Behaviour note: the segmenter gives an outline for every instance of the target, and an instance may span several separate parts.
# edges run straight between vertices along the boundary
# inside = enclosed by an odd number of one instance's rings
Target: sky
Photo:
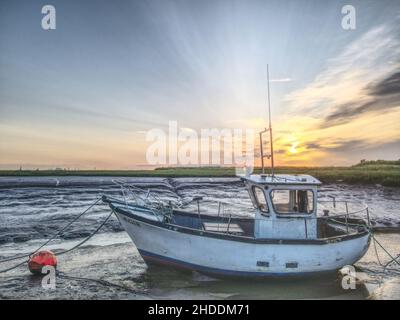
[[[269,64],[272,116],[276,165],[300,166],[351,165],[363,159],[400,159],[400,1],[342,1],[196,0],[74,1],[1,0],[0,5],[0,169],[34,168],[107,169],[131,169],[148,167],[146,131],[156,128],[167,130],[169,121],[177,121],[180,128],[190,128],[198,132],[203,128],[253,128],[259,131],[268,125],[266,68]],[[56,30],[43,30],[41,8],[49,3],[56,8]],[[356,11],[356,30],[342,29],[342,6],[352,4]]]

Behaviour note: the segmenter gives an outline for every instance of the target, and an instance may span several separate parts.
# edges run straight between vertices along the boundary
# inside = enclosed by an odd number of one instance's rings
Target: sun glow
[[[299,142],[293,142],[290,148],[289,149],[289,153],[293,154],[297,154],[298,153],[298,149],[297,148],[299,144]]]

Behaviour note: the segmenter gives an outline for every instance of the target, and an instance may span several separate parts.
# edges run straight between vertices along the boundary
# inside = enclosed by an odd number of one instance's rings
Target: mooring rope
[[[364,267],[359,268],[363,271],[371,272],[370,273],[375,275],[379,284],[379,287],[383,282],[384,284],[384,274],[388,271],[387,267],[394,262],[399,263],[397,260],[400,256],[400,253],[395,259],[384,247],[376,238],[371,228],[369,228],[370,233],[372,238],[374,248],[374,252],[378,263],[382,268],[383,270],[383,274],[381,274],[377,273],[377,270],[374,270]],[[391,259],[388,263],[384,264],[382,262],[379,256],[376,244],[378,244]],[[392,269],[392,268],[389,270],[393,271],[397,271],[399,269]]]
[[[28,262],[30,260],[24,260],[24,261],[18,264],[13,266],[6,269],[0,270],[0,273],[4,273],[12,270],[17,268],[22,265]]]
[[[114,212],[114,210],[111,210],[110,214],[107,217],[102,223],[95,231],[82,241],[76,245],[71,248],[58,253],[57,254],[57,255],[61,255],[69,252],[74,250],[82,245],[95,235],[105,224],[107,222]]]
[[[376,238],[373,232],[371,230],[371,236],[373,240],[374,244],[374,248],[376,257],[378,262],[380,266],[382,266],[384,270],[388,267],[387,266],[394,262],[396,262],[400,267],[400,262],[396,260],[400,257],[400,253],[397,257],[393,257],[386,249]],[[391,259],[389,262],[384,265],[381,261],[379,257],[376,245],[377,243],[383,250]]]
[[[97,283],[105,286],[109,286],[117,288],[131,293],[136,295],[139,294],[144,294],[143,292],[139,292],[133,289],[123,285],[113,283],[106,280],[101,279],[97,279],[85,277],[70,276],[61,271],[57,270],[56,275],[61,278],[72,280],[83,281],[89,281]],[[76,249],[81,246],[93,237],[107,222],[111,217],[115,210],[111,210],[109,214],[97,228],[90,235],[80,242],[74,246],[66,250],[57,253],[58,256],[72,251]],[[55,236],[59,234],[68,227],[91,208],[99,202],[100,198],[70,223],[50,239],[48,240],[32,253],[32,254],[36,252],[52,240]],[[24,261],[4,270],[0,270],[0,274],[15,269],[28,262],[30,260],[24,260]],[[16,258],[12,259],[7,260],[9,261],[17,259]],[[20,256],[21,257],[25,257],[28,255]]]
[[[101,224],[98,228],[82,241],[80,242],[76,245],[69,249],[63,251],[59,253],[57,253],[57,255],[61,255],[71,251],[77,248],[82,245],[95,235],[106,223],[115,211],[113,210],[112,209],[110,213],[107,217]],[[100,198],[89,207],[82,213],[78,216],[65,227],[54,235],[37,249],[32,253],[28,255],[19,256],[19,258],[28,257],[40,250],[42,248],[52,240],[59,234],[68,227],[75,221],[95,205],[102,199]],[[4,273],[12,270],[17,268],[22,265],[28,262],[30,260],[25,260],[17,264],[6,269],[0,270],[0,273]],[[8,261],[16,260],[18,258],[14,257],[7,260]],[[0,261],[1,262],[7,262],[4,260]]]
[[[100,279],[73,276],[67,275],[61,271],[57,271],[56,276],[62,278],[71,280],[84,281],[89,281],[101,284],[101,285],[108,286],[117,287],[115,288],[121,289],[125,291],[128,291],[134,294],[145,294],[144,292],[140,292],[136,290],[123,285],[118,284],[110,282],[106,280]]]
[[[382,266],[382,263],[379,257],[379,254],[378,253],[376,244],[374,236],[373,236],[371,232],[371,236],[373,239],[373,243],[375,255],[377,259],[378,264],[381,266]]]
[[[0,263],[6,262],[23,258],[28,257],[29,257],[40,250],[42,248],[57,237],[59,235],[68,228],[85,214],[92,208],[96,205],[99,204],[97,203],[103,199],[100,197],[88,207],[88,208],[78,215],[71,221],[67,224],[60,230],[52,236],[39,247],[34,251],[29,254],[25,254],[17,256],[7,258],[0,260]]]
[[[83,281],[89,281],[97,283],[105,286],[109,286],[117,288],[131,293],[136,295],[139,294],[145,294],[142,292],[138,292],[138,291],[123,285],[113,283],[106,280],[101,279],[97,279],[85,277],[70,276],[61,271],[57,270],[56,275],[61,278],[72,280]],[[109,214],[104,220],[90,235],[80,242],[74,246],[69,249],[57,253],[58,256],[72,251],[81,246],[94,236],[107,222],[111,217],[115,210],[111,210]],[[68,227],[91,208],[98,203],[101,198],[95,202],[81,214],[65,227],[50,239],[48,240],[32,253],[33,254],[39,250],[53,239],[59,234]],[[24,260],[24,261],[4,270],[0,270],[0,274],[15,269],[24,264],[30,260]],[[14,258],[7,261],[15,260],[17,258]],[[25,257],[29,255],[20,256],[20,257]]]

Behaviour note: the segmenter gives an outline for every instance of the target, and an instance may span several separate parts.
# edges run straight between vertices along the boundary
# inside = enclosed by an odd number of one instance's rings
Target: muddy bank
[[[386,282],[378,288],[371,294],[369,298],[373,300],[400,300],[400,278],[395,278],[397,279],[392,279]]]
[[[358,283],[355,290],[344,290],[341,285],[341,279],[339,275],[312,279],[301,279],[285,281],[242,281],[214,279],[197,273],[183,272],[168,268],[154,266],[150,268],[144,263],[135,247],[123,231],[116,240],[121,243],[108,243],[105,235],[95,236],[86,247],[82,247],[70,253],[60,256],[58,270],[68,278],[56,277],[56,290],[44,290],[41,285],[41,277],[32,276],[25,265],[5,274],[0,274],[0,299],[162,299],[367,299],[372,292],[390,280],[400,278],[400,272],[398,268],[388,268],[385,272],[377,261],[372,243],[368,252],[356,265],[357,272],[364,272],[367,276],[362,283]],[[377,234],[378,239],[391,253],[399,252],[400,234],[385,234]],[[382,263],[386,263],[389,258],[378,248],[378,254]],[[65,243],[60,243],[51,248],[56,251],[62,247],[66,247]],[[74,244],[68,242],[68,247]],[[380,297],[387,296],[380,293]]]
[[[58,270],[68,278],[56,276],[56,290],[43,289],[41,285],[42,276],[32,276],[25,265],[6,274],[0,274],[0,299],[191,299],[333,299],[364,299],[365,295],[362,289],[350,292],[346,292],[341,289],[339,280],[332,277],[315,279],[309,281],[299,280],[292,282],[276,282],[267,281],[263,283],[252,281],[240,281],[215,279],[196,273],[178,271],[173,269],[155,266],[147,267],[140,257],[134,245],[129,243],[84,247],[60,257]],[[101,280],[101,283],[93,280]]]
[[[343,291],[339,277],[307,281],[290,281],[283,284],[270,281],[261,283],[213,280],[198,274],[187,274],[163,268],[147,268],[137,251],[115,217],[111,218],[96,236],[86,244],[90,245],[59,257],[59,269],[66,277],[57,277],[57,289],[53,291],[42,290],[40,278],[31,276],[24,266],[6,274],[0,274],[0,299],[144,299],[158,297],[166,299],[195,299],[199,298],[222,299],[364,299],[371,293],[362,286],[354,291]],[[120,188],[112,183],[112,177],[38,177],[20,178],[0,178],[0,227],[0,259],[18,254],[31,252],[73,219],[103,194],[121,197]],[[247,192],[236,178],[127,178],[128,181],[140,187],[145,194],[147,187],[163,200],[188,200],[196,196],[203,197],[202,210],[217,214],[217,207],[212,207],[211,202],[230,200],[232,215],[251,215],[253,208]],[[333,195],[338,200],[365,202],[370,206],[371,221],[375,226],[391,232],[400,226],[400,189],[376,187],[351,186],[343,184],[330,184],[320,188],[319,199],[329,200],[328,195]],[[47,247],[53,250],[68,249],[93,232],[101,223],[110,210],[106,205],[98,205]],[[400,277],[397,271],[387,270],[384,274],[376,259],[372,245],[367,254],[357,265],[361,271],[368,275],[366,283],[374,289],[388,280]],[[399,253],[400,234],[390,233],[379,233],[378,238],[394,255]],[[382,260],[386,259],[385,254],[378,248]],[[5,263],[0,269],[7,268]],[[101,282],[83,278],[92,278]]]
[[[393,260],[388,255],[378,244],[374,244],[372,239],[369,249],[364,257],[355,265],[359,281],[366,289],[368,299],[399,299],[400,285],[400,266],[394,262],[388,265],[386,264]],[[379,242],[393,257],[397,257],[400,253],[400,233],[386,233],[375,233],[374,236]]]
[[[58,270],[61,274],[56,277],[56,289],[43,289],[41,284],[42,276],[31,275],[26,265],[20,267],[5,274],[0,274],[0,299],[148,299],[148,289],[144,280],[146,267],[143,261],[139,258],[138,253],[134,246],[129,243],[104,246],[88,246],[80,248],[72,252],[58,257]],[[4,268],[14,263],[3,264]]]

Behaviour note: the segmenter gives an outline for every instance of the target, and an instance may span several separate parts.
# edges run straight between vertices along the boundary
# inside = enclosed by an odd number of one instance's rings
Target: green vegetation
[[[325,183],[329,183],[342,182],[352,184],[380,184],[385,186],[400,187],[400,160],[394,161],[376,160],[378,161],[367,161],[363,160],[358,164],[348,167],[276,167],[276,173],[296,174],[310,174]],[[48,170],[32,170],[0,171],[0,176],[114,176],[137,177],[231,177],[235,176],[235,169],[224,167],[190,167],[182,168],[176,167],[174,168],[159,168],[152,170]],[[260,169],[256,169],[255,172],[260,172]]]

